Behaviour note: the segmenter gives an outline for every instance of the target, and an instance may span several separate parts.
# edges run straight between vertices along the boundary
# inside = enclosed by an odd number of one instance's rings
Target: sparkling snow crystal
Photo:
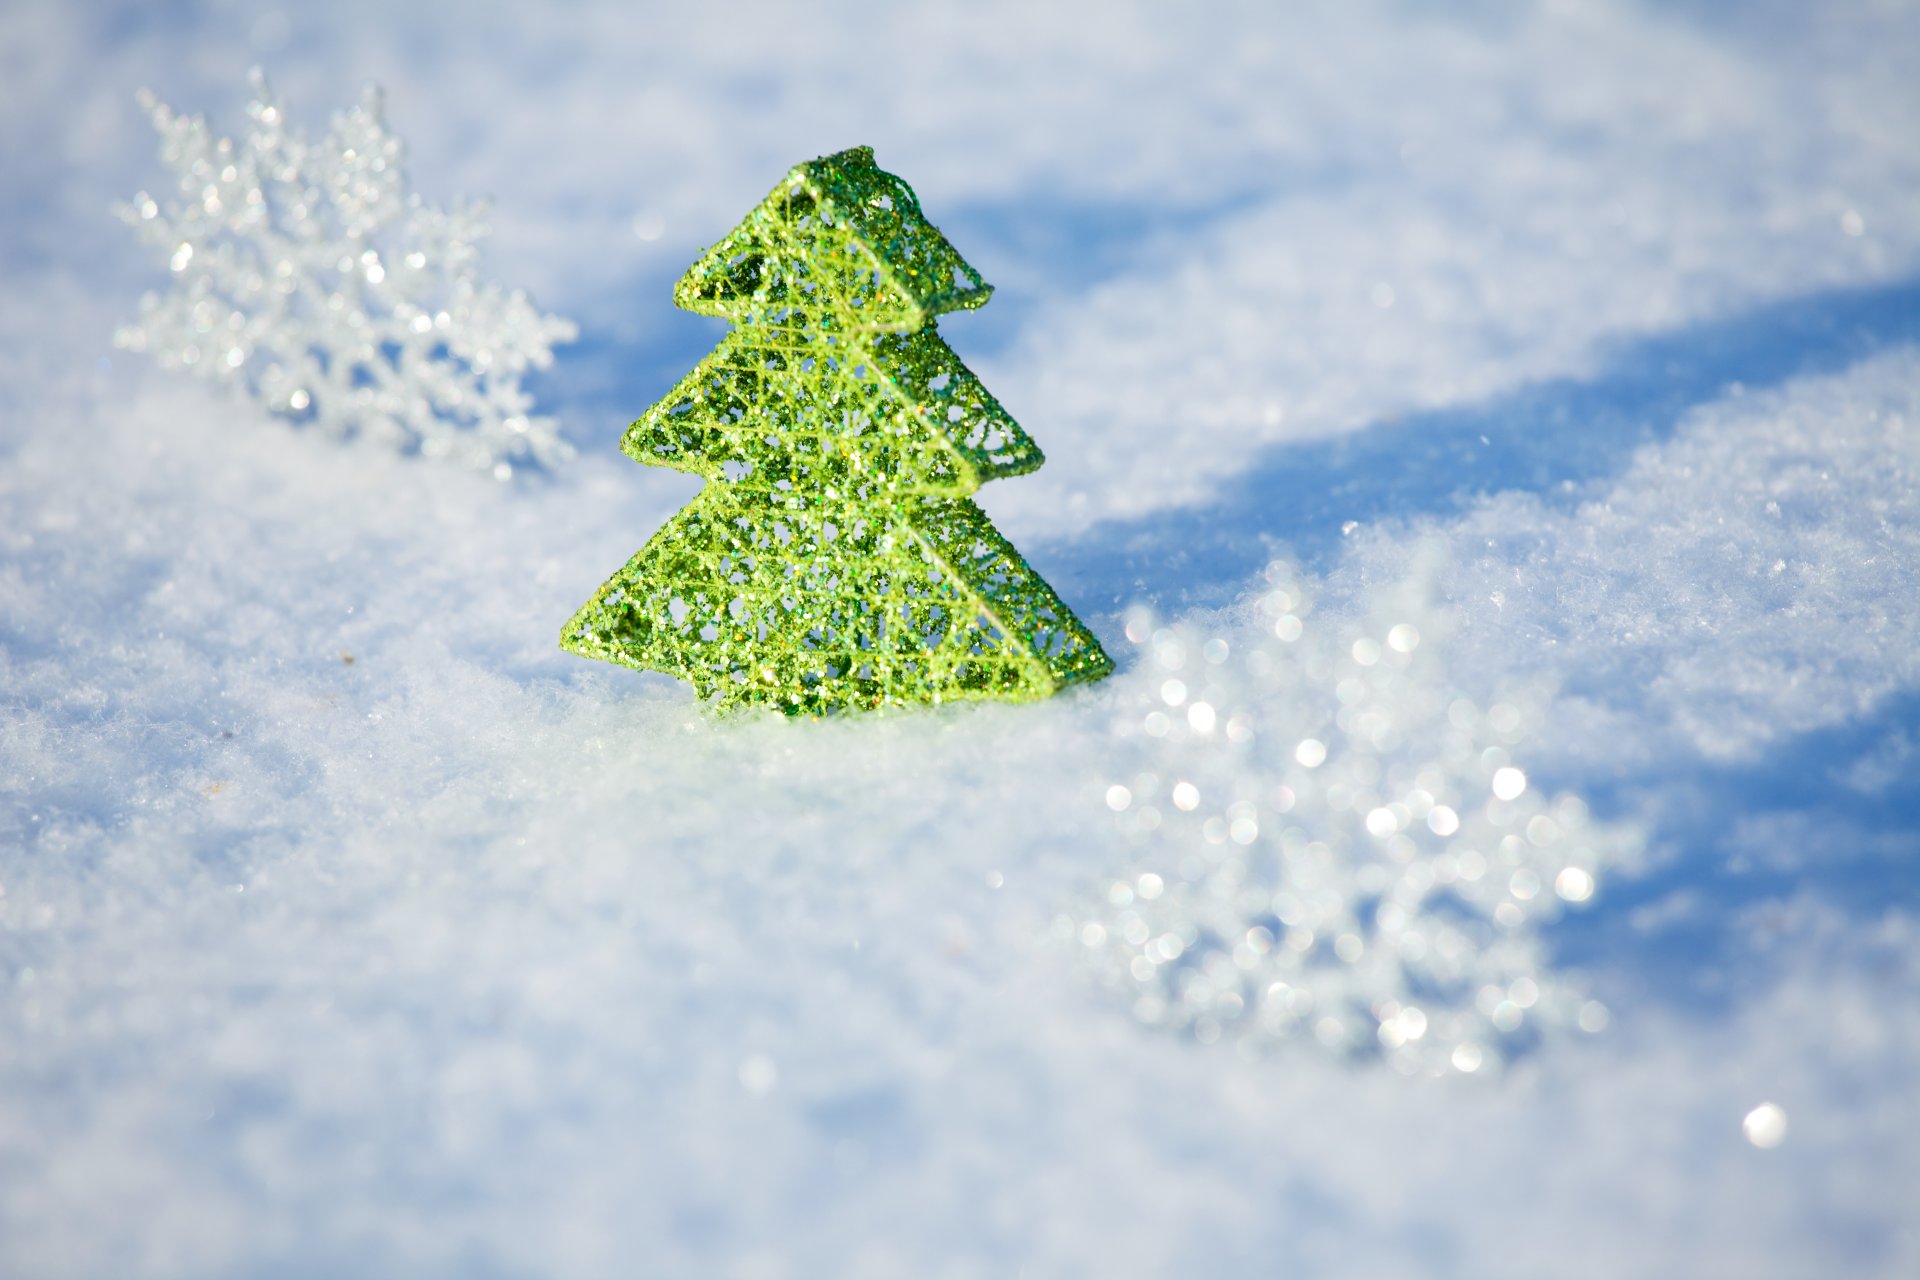
[[[1274,564],[1262,591],[1223,632],[1133,617],[1127,635],[1149,649],[1144,696],[1123,727],[1146,739],[1139,771],[1108,788],[1107,802],[1146,855],[1075,928],[1104,977],[1131,997],[1136,1017],[1211,1041],[1227,1038],[1253,1049],[1300,1036],[1344,1055],[1378,1053],[1409,1074],[1484,1071],[1543,1030],[1573,1026],[1597,1031],[1608,1014],[1548,966],[1538,926],[1592,897],[1605,868],[1634,847],[1632,834],[1593,822],[1579,797],[1541,795],[1517,750],[1545,706],[1541,696],[1511,690],[1481,706],[1452,685],[1439,653],[1451,613],[1431,601],[1419,573],[1376,596],[1372,623],[1353,631],[1307,624],[1309,592],[1285,564]]]
[[[379,89],[370,86],[357,107],[335,116],[331,133],[317,145],[292,128],[261,73],[254,71],[249,130],[242,141],[214,137],[204,119],[183,117],[147,93],[141,99],[162,139],[161,157],[178,178],[174,201],[141,193],[117,212],[164,255],[173,276],[171,289],[143,297],[140,320],[115,335],[119,346],[153,353],[163,364],[241,386],[275,413],[340,437],[359,436],[492,470],[503,479],[523,460],[549,465],[571,453],[548,418],[536,417],[519,380],[528,368],[550,365],[552,345],[577,336],[572,323],[539,312],[524,294],[479,281],[477,244],[487,233],[484,204],[466,203],[442,211],[407,191],[401,143],[382,122]]]

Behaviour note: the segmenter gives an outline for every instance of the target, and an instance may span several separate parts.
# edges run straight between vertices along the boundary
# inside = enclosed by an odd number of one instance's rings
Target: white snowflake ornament
[[[1515,689],[1478,702],[1453,684],[1441,655],[1454,615],[1431,598],[1424,572],[1375,593],[1371,620],[1346,627],[1310,622],[1311,592],[1287,564],[1272,565],[1263,590],[1218,627],[1162,626],[1142,612],[1129,619],[1128,636],[1148,651],[1132,678],[1143,687],[1118,728],[1138,745],[1133,767],[1107,789],[1107,803],[1143,854],[1087,911],[1058,925],[1085,947],[1096,973],[1127,996],[1137,1019],[1212,1042],[1226,1040],[1255,1051],[1298,1040],[1346,1056],[1378,1056],[1408,1074],[1484,1073],[1545,1031],[1600,1029],[1609,1015],[1552,965],[1541,926],[1592,897],[1605,872],[1638,849],[1634,831],[1595,821],[1577,795],[1547,795],[1526,775],[1523,744],[1548,706],[1541,693]]]
[[[257,69],[248,131],[242,140],[215,138],[204,119],[180,116],[148,92],[140,96],[161,138],[161,158],[179,179],[172,201],[142,193],[116,210],[169,264],[172,286],[142,298],[140,320],[116,333],[117,346],[152,354],[164,365],[234,385],[276,414],[338,437],[357,437],[486,469],[503,479],[522,463],[552,464],[572,454],[549,418],[536,416],[520,380],[528,369],[550,366],[553,346],[578,336],[572,322],[539,312],[525,294],[479,280],[477,245],[488,233],[483,202],[435,208],[407,190],[401,143],[382,121],[380,91],[370,85],[358,106],[336,115],[327,138],[316,144],[288,125],[284,110]]]

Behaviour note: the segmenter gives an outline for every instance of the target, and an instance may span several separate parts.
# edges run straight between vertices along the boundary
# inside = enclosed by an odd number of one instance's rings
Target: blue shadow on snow
[[[1920,714],[1920,692],[1891,696],[1865,717],[1786,739],[1760,760],[1724,766],[1700,763],[1655,784],[1658,845],[1671,854],[1644,874],[1609,878],[1590,910],[1569,914],[1550,931],[1557,963],[1611,971],[1633,988],[1623,994],[1704,1009],[1722,1009],[1770,975],[1752,962],[1770,941],[1769,918],[1790,929],[1787,904],[1808,899],[1829,905],[1850,921],[1866,923],[1892,910],[1920,913],[1920,792],[1897,775]],[[1790,862],[1757,860],[1743,845],[1749,835],[1776,841],[1782,827],[1791,827],[1800,855]],[[1596,790],[1590,796],[1597,811],[1618,811],[1645,779]],[[1896,755],[1878,759],[1889,746]]]
[[[1455,513],[1482,495],[1515,490],[1576,499],[1585,485],[1622,472],[1636,448],[1669,439],[1686,413],[1739,387],[1757,391],[1805,376],[1837,371],[1885,347],[1920,340],[1920,279],[1877,286],[1823,291],[1778,302],[1726,319],[1622,344],[1605,356],[1594,376],[1533,383],[1485,402],[1392,416],[1336,439],[1267,445],[1207,503],[1097,524],[1072,539],[1033,547],[1050,581],[1075,605],[1101,611],[1140,599],[1165,607],[1223,604],[1284,545],[1307,568],[1323,572],[1336,553],[1346,524]]]

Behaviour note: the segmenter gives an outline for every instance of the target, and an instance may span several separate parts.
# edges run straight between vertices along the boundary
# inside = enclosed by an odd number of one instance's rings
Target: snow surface
[[[0,14],[0,1152],[0,1275],[11,1277],[1187,1276],[1910,1276],[1920,1270],[1920,472],[1920,8],[1902,4],[1065,5],[956,6],[188,5],[11,3]],[[1044,471],[985,490],[982,503],[1122,660],[1113,681],[1045,704],[818,723],[703,717],[683,687],[560,654],[558,625],[694,488],[616,454],[617,433],[716,341],[720,326],[670,308],[671,279],[796,160],[869,142],[999,293],[942,331],[1051,455]],[[1475,698],[1509,686],[1545,690],[1528,769],[1645,845],[1543,937],[1614,1015],[1603,1035],[1548,1037],[1495,1078],[1428,1080],[1298,1047],[1252,1057],[1136,1024],[1056,927],[1096,909],[1114,875],[1183,851],[1119,823],[1103,797],[1147,761],[1172,776],[1194,744],[1139,732],[1165,673],[1122,635],[1127,608],[1237,636],[1276,556],[1314,583],[1315,625],[1362,626],[1420,565],[1447,609],[1446,678]],[[583,325],[537,390],[583,453],[555,477],[505,484],[305,436],[109,346],[159,271],[107,209],[161,176],[135,88],[236,125],[256,60],[310,130],[377,79],[425,197],[495,196],[486,272]],[[1742,1119],[1768,1101],[1787,1117],[1778,1147],[1750,1143]],[[1256,709],[1282,731],[1298,705],[1274,696]]]

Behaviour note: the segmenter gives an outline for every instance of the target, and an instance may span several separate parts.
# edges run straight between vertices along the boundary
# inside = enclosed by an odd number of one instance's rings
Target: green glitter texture
[[[977,698],[1035,700],[1111,672],[1100,645],[967,497],[985,481],[1037,470],[1043,454],[937,334],[937,315],[984,305],[993,291],[922,215],[914,192],[860,147],[797,166],[729,235],[696,262],[674,289],[678,306],[735,323],[722,344],[625,433],[622,449],[639,462],[700,474],[708,483],[564,627],[561,646],[577,654],[682,677],[719,706],[762,702],[794,715]]]

